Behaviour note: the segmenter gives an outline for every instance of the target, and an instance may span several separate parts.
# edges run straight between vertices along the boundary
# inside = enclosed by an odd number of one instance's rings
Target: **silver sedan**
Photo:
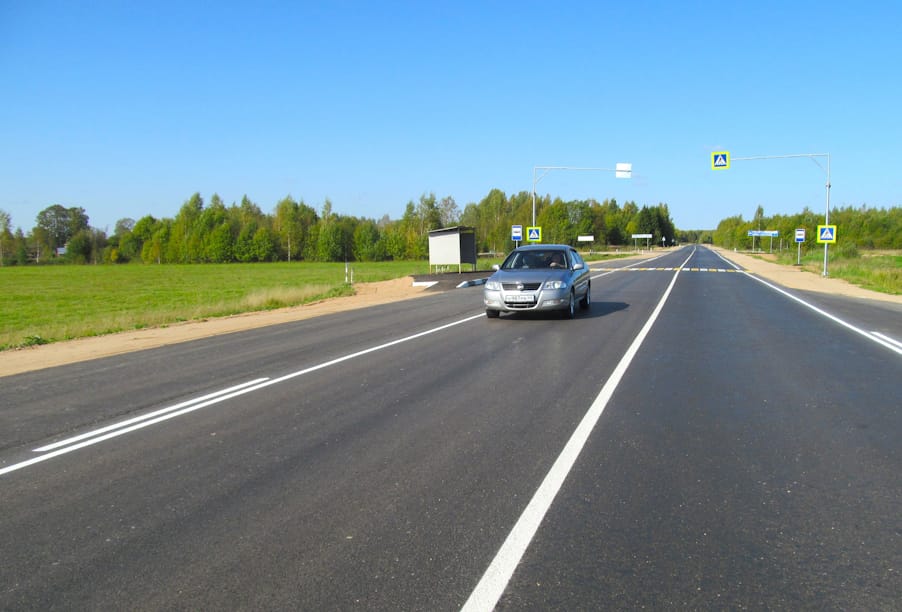
[[[575,317],[577,301],[583,309],[590,306],[590,271],[576,250],[566,245],[526,245],[518,248],[511,252],[500,266],[494,266],[495,271],[484,285],[484,301],[488,318],[497,318],[501,312],[546,311],[559,311],[568,318]]]

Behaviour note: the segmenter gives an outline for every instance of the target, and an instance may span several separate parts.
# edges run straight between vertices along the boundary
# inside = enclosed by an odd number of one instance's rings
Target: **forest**
[[[479,253],[504,253],[513,246],[510,237],[512,224],[531,225],[533,212],[533,194],[524,191],[510,196],[495,188],[479,202],[466,205],[462,212],[452,197],[437,199],[434,193],[424,194],[415,202],[410,200],[401,219],[393,220],[384,215],[380,220],[336,214],[329,199],[318,210],[289,196],[276,203],[272,213],[266,213],[246,196],[228,206],[215,193],[207,203],[198,192],[187,198],[175,218],[140,217],[119,219],[111,235],[92,226],[85,208],[49,205],[37,215],[35,226],[26,234],[20,227],[13,232],[9,215],[0,210],[0,261],[4,266],[48,263],[115,264],[138,262],[151,264],[292,261],[377,261],[428,258],[428,231],[459,225],[475,227]],[[545,195],[535,199],[536,224],[543,228],[543,241],[576,245],[578,235],[594,235],[593,249],[628,244],[633,233],[653,234],[653,244],[673,245],[678,238],[667,204],[639,207],[634,201],[620,205],[614,200],[565,201]]]
[[[837,226],[837,248],[841,254],[854,255],[858,249],[882,249],[891,250],[902,249],[902,206],[887,209],[864,206],[857,207],[845,206],[830,210],[829,223]],[[753,247],[753,239],[747,235],[750,230],[777,230],[784,242],[783,247],[795,246],[794,237],[795,228],[807,229],[804,247],[817,247],[816,227],[825,221],[824,211],[813,211],[806,207],[799,213],[792,215],[782,215],[766,216],[763,207],[759,206],[751,219],[746,220],[740,215],[722,219],[712,234],[714,244],[728,249],[749,250]],[[756,247],[761,248],[761,237]]]
[[[246,196],[228,206],[214,193],[207,203],[198,192],[187,198],[174,218],[140,217],[119,219],[111,235],[90,225],[88,213],[81,207],[48,206],[37,215],[35,226],[26,233],[20,227],[13,231],[10,216],[0,209],[0,265],[44,264],[48,263],[115,264],[135,262],[153,264],[294,261],[374,261],[427,259],[429,230],[459,225],[475,227],[479,254],[503,254],[512,248],[511,225],[532,225],[533,199],[529,191],[508,195],[494,188],[480,201],[460,208],[451,196],[439,199],[431,192],[407,203],[402,219],[392,220],[387,215],[378,220],[335,213],[328,198],[319,210],[288,196],[276,203],[271,213],[266,213]],[[535,199],[536,225],[542,227],[544,242],[577,245],[578,236],[594,236],[594,241],[583,246],[597,250],[632,245],[632,234],[651,234],[653,246],[704,242],[731,249],[748,250],[754,246],[748,230],[775,230],[781,233],[776,246],[790,247],[796,228],[807,228],[806,248],[816,246],[816,226],[824,222],[823,213],[805,208],[798,214],[766,216],[760,205],[750,220],[738,215],[721,220],[715,230],[676,230],[667,203],[641,207],[631,200],[620,205],[615,199],[566,201],[546,195]],[[830,211],[830,223],[838,226],[838,247],[851,253],[858,249],[902,249],[902,208],[875,208],[843,206]]]

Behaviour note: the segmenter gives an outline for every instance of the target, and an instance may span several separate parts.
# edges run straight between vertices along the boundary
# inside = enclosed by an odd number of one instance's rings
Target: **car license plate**
[[[515,303],[534,303],[534,296],[530,295],[510,295],[506,297],[507,301]]]

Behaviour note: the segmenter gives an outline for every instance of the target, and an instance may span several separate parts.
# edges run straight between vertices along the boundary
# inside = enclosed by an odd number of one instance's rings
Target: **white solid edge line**
[[[780,293],[837,324],[893,351],[902,356],[902,346],[895,346],[890,342],[884,340],[841,319],[817,307],[771,283],[762,279],[751,273],[745,272],[746,275]]]
[[[251,387],[244,388],[226,395],[220,395],[207,401],[193,404],[180,410],[164,414],[155,418],[142,421],[127,427],[121,427],[105,434],[93,437],[82,441],[0,469],[0,476],[74,451],[83,448],[139,430],[189,413],[259,389],[269,385],[264,378],[264,382]]]
[[[31,459],[0,468],[0,476],[88,446],[92,445],[189,413],[260,389],[367,354],[419,338],[431,334],[477,319],[485,318],[484,312],[466,318],[392,341],[332,360],[274,379],[263,378],[259,384],[242,388],[224,395],[219,393],[211,394],[212,399],[198,403],[198,400],[186,402],[189,406],[177,411],[161,411],[166,413],[155,418],[142,420],[128,427],[122,427],[122,423],[118,424],[118,428],[103,435],[95,435],[89,439],[78,442]]]
[[[881,339],[891,343],[896,346],[902,348],[902,342],[895,340],[895,339],[874,330],[871,334]]]
[[[73,444],[85,439],[101,435],[110,431],[126,427],[139,422],[152,419],[158,416],[171,412],[218,397],[225,395],[237,390],[256,385],[267,380],[267,378],[261,378],[196,398],[165,408],[94,430],[41,447],[33,450],[33,452],[42,453]]]
[[[806,307],[809,308],[818,314],[829,319],[835,323],[862,336],[895,352],[902,356],[902,347],[894,346],[890,343],[869,333],[864,330],[844,321],[838,317],[807,302],[801,298],[796,296],[765,280],[747,272],[746,275],[762,284],[767,286]]]
[[[568,441],[477,585],[462,608],[464,612],[492,610],[496,605],[533,537],[594,428],[617,387],[660,313],[672,290],[683,266],[689,261],[688,257],[674,275],[672,280],[655,309],[618,364]]]
[[[856,333],[901,355],[902,355],[902,345],[877,333],[870,333],[855,326],[815,306],[779,287],[745,270],[740,270],[747,276],[763,284],[832,321]],[[731,265],[735,265],[718,253],[714,252],[722,259]]]

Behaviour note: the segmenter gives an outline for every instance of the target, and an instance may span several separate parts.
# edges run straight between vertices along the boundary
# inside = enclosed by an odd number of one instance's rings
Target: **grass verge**
[[[892,295],[902,295],[902,255],[896,252],[887,251],[871,252],[854,249],[839,250],[834,248],[828,251],[828,273],[830,277],[841,278],[857,286],[870,290]],[[801,257],[801,265],[803,269],[819,275],[823,273],[824,262],[823,257],[823,249],[810,251]],[[776,261],[784,265],[797,265],[798,259],[796,253],[785,251],[777,254]]]
[[[0,268],[0,350],[164,325],[179,322],[299,305],[327,298],[353,294],[353,287],[345,283],[345,265],[338,263],[294,263],[244,264],[81,266],[16,266]],[[387,280],[428,272],[428,262],[404,262],[354,263],[346,273],[355,283]]]

